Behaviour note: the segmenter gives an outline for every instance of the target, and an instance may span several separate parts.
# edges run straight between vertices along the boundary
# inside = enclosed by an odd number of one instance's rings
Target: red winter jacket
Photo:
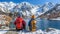
[[[17,29],[25,29],[26,22],[22,19],[24,18],[18,17],[17,17],[15,22],[14,23]]]

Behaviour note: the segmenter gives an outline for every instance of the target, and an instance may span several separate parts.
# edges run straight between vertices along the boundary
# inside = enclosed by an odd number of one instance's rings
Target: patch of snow
[[[60,17],[51,19],[49,20],[60,20]]]
[[[0,34],[3,34],[7,32],[8,31],[0,31]]]
[[[34,32],[30,32],[18,31],[20,32],[14,31],[17,32],[19,34],[60,34],[60,30],[52,28],[51,29],[50,27],[48,32],[40,30],[38,30]],[[4,34],[5,33],[9,31],[0,31],[0,34]]]

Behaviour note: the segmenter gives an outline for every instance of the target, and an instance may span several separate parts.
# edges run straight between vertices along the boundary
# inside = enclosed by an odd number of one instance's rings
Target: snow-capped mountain
[[[9,10],[13,8],[15,5],[16,7],[16,4],[12,2],[6,3],[8,2],[0,2],[0,10],[4,12],[9,13]]]
[[[59,18],[60,20],[59,16],[60,18],[60,4],[55,4],[57,5],[53,6],[54,7],[50,9],[41,15],[40,17],[50,19],[54,19]]]
[[[6,2],[0,2],[0,11],[7,13],[14,12],[18,12],[23,15],[25,16],[29,16],[33,14],[37,14],[35,13],[37,12],[39,7],[34,5],[27,2],[18,3],[8,2],[10,3]]]
[[[23,15],[25,16],[29,16],[33,14],[37,14],[35,13],[37,12],[39,7],[31,4],[27,2],[24,2],[20,3],[17,5],[12,9],[14,12],[18,12]]]
[[[29,16],[33,15],[33,14],[38,16],[42,14],[44,12],[46,12],[55,6],[56,5],[50,2],[45,3],[44,5],[39,5],[41,6],[31,4],[27,2],[18,3],[8,2],[0,2],[0,11],[2,11],[6,13],[9,13],[14,12],[12,13],[17,12],[20,14],[24,16]]]
[[[46,2],[46,3],[40,6],[39,11],[41,12],[45,12],[49,10],[55,6],[55,4],[50,2]]]

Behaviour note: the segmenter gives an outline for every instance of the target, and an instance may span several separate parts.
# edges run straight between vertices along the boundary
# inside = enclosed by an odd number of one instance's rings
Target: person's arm
[[[23,19],[23,24],[25,27],[26,23]]]
[[[28,26],[31,26],[31,23],[32,19],[28,22]]]
[[[16,26],[16,21],[14,23]]]
[[[23,19],[22,23],[23,21],[23,27],[25,30],[26,24],[26,23]]]

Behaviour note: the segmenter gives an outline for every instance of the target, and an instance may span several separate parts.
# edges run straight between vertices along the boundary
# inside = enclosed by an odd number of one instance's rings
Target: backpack
[[[23,22],[22,24],[23,19],[21,18],[17,18],[16,20],[16,24],[15,24],[17,29],[23,29]]]

